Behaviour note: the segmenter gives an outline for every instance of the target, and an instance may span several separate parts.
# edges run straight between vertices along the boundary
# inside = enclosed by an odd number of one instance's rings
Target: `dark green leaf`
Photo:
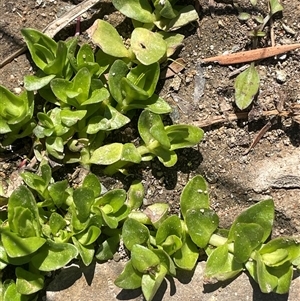
[[[174,215],[172,215],[163,221],[157,231],[156,236],[156,243],[159,245],[163,243],[167,238],[168,236],[173,235],[178,236],[176,237],[181,238],[182,234],[182,228],[181,221],[178,216]]]
[[[265,200],[261,201],[242,212],[234,221],[230,229],[228,239],[231,240],[233,239],[233,235],[235,228],[238,223],[252,223],[260,225],[264,229],[264,234],[262,240],[263,243],[267,239],[271,232],[274,218],[274,204],[273,200],[269,199],[270,200]]]
[[[125,245],[127,249],[131,251],[133,246],[136,244],[140,244],[140,245],[144,244],[149,240],[150,236],[150,235],[149,231],[147,227],[136,220],[131,218],[127,218],[123,225],[122,230],[122,237],[124,244]]]
[[[209,198],[207,188],[208,190],[207,185],[203,177],[201,176],[196,176],[190,180],[184,188],[181,195],[180,200],[181,211],[184,218],[185,218],[188,209],[196,209],[209,208]]]
[[[196,245],[202,248],[204,248],[207,246],[212,235],[218,227],[219,223],[219,219],[217,215],[213,210],[205,208],[198,208],[192,209],[187,210],[185,219],[189,234],[190,234],[191,238]]]

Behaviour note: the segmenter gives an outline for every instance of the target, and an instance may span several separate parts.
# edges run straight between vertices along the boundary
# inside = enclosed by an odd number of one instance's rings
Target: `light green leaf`
[[[20,267],[16,267],[16,278],[17,276],[16,283],[16,288],[18,292],[19,293],[23,295],[29,295],[43,289],[44,285],[44,277],[38,273],[33,273],[24,269]]]
[[[181,222],[179,217],[175,215],[172,215],[163,221],[157,231],[156,236],[156,243],[159,245],[163,243],[167,238],[168,236],[173,235],[177,236],[177,237],[181,238],[183,233]]]
[[[192,22],[197,20],[199,16],[195,9],[192,5],[185,5],[182,9],[178,11],[178,16],[175,18],[171,20],[171,21],[164,30],[169,31],[169,30],[172,31],[176,30]]]
[[[132,260],[131,260],[126,263],[126,264],[123,271],[122,272],[117,278],[114,282],[116,286],[117,286],[124,289],[136,289],[140,287],[142,282],[142,273],[138,272],[137,270],[133,268],[132,264]]]
[[[77,249],[82,260],[85,266],[89,266],[93,260],[93,259],[95,252],[94,245],[87,245],[89,246],[83,245],[73,236],[72,239],[73,243]]]
[[[74,125],[80,120],[82,120],[85,116],[87,112],[86,110],[78,110],[74,111],[70,109],[62,109],[60,113],[62,123],[67,126],[70,127]]]
[[[3,295],[1,295],[3,301],[29,301],[31,297],[31,296],[22,295],[22,294],[17,291],[16,284],[12,281],[8,283],[4,283],[4,291]]]
[[[101,232],[101,230],[98,226],[92,225],[88,228],[88,229],[76,235],[75,234],[76,238],[81,245],[86,246],[91,244],[95,242],[98,238]]]
[[[45,76],[43,77],[39,77],[31,75],[28,75],[24,77],[24,85],[25,89],[29,91],[33,91],[38,90],[44,87],[50,83],[52,79],[53,79],[57,76],[52,74],[52,75]]]
[[[83,188],[88,188],[92,190],[93,190],[95,198],[99,196],[101,192],[102,187],[100,182],[98,178],[95,174],[89,173],[84,179],[82,185]]]
[[[257,251],[256,253],[256,267],[257,281],[262,292],[265,293],[269,293],[273,291],[277,287],[278,283],[278,278],[270,273],[268,268],[266,266],[262,260],[261,256]]]
[[[149,274],[144,274],[142,277],[142,283],[141,283],[143,295],[147,301],[151,301],[152,300],[164,279],[165,275],[167,274],[167,270],[164,265],[161,265],[160,270],[153,275]]]
[[[189,125],[182,125],[178,124],[176,125],[166,126],[165,129],[171,144],[171,150],[174,150],[193,146],[200,142],[204,135],[204,131],[201,129],[195,126]]]
[[[78,250],[74,245],[67,243],[56,243],[50,240],[47,240],[47,243],[41,248],[37,254],[32,257],[32,265],[41,271],[47,272],[59,269],[67,264],[78,255]]]
[[[250,19],[251,15],[248,13],[244,12],[240,12],[238,16],[238,19],[242,21],[246,21],[246,20]]]
[[[187,235],[184,242],[182,246],[173,256],[175,264],[181,269],[188,270],[190,271],[193,270],[197,262],[199,255],[199,250],[198,248],[191,239],[190,236]]]
[[[283,6],[280,4],[279,0],[270,0],[270,5],[271,15],[275,15],[274,14],[283,10]]]
[[[119,235],[115,235],[110,237],[100,244],[98,249],[95,255],[96,259],[101,261],[105,261],[113,258],[113,256],[117,251],[119,246],[120,240],[120,239]]]
[[[54,183],[49,185],[48,188],[49,194],[54,203],[57,207],[60,207],[66,200],[68,196],[68,194],[66,191],[67,187],[68,189],[68,184],[67,180],[62,180],[64,181],[58,181]]]
[[[116,60],[111,67],[109,71],[108,80],[109,89],[112,96],[120,105],[125,97],[126,96],[122,94],[121,85],[121,79],[126,76],[129,70],[127,65],[124,61],[120,60]]]
[[[51,136],[46,138],[46,148],[48,153],[54,157],[61,160],[62,159],[64,158],[64,148],[63,139],[60,137]]]
[[[141,157],[136,148],[133,144],[129,143],[124,144],[120,143],[111,143],[113,144],[108,144],[101,147],[95,150],[92,155],[90,159],[90,163],[102,165],[109,165],[116,162],[120,160],[125,161],[133,162],[136,163],[140,163],[141,159]]]
[[[39,249],[44,245],[46,241],[44,238],[38,237],[31,237],[23,238],[18,235],[11,232],[6,232],[6,231],[1,234],[2,243],[8,255],[13,258],[18,257],[22,257],[33,253]]]
[[[138,271],[145,274],[146,273],[147,273],[154,268],[155,271],[160,263],[159,257],[152,251],[146,247],[136,244],[132,246],[131,254],[131,258],[132,266]]]
[[[30,234],[33,236],[39,236],[41,233],[41,227],[39,223],[39,215],[37,206],[36,201],[32,193],[26,186],[22,185],[15,189],[9,199],[8,204],[8,220],[11,231],[19,234],[23,237],[27,237],[30,236],[25,233],[24,232],[22,236],[19,232],[20,230],[23,232],[22,228],[28,223],[30,223],[35,231],[35,235]],[[23,219],[20,220],[18,215],[16,215],[15,208],[18,208],[28,209],[32,218],[29,220],[27,220],[24,215],[25,220]]]
[[[258,93],[260,81],[258,72],[255,67],[254,64],[250,64],[252,65],[247,69],[238,75],[235,81],[234,87],[235,89],[235,100],[236,104],[240,110],[243,110],[248,107],[251,103],[255,95]]]
[[[94,44],[101,48],[103,52],[112,56],[117,57],[131,57],[129,52],[124,45],[122,39],[115,28],[112,25],[105,21],[98,19],[94,23],[87,31]]]
[[[161,36],[144,28],[139,27],[134,29],[131,36],[131,46],[132,50],[136,57],[142,64],[146,65],[150,65],[157,62],[161,59],[166,55],[167,47],[166,43],[161,37]]]
[[[144,211],[144,212],[148,217],[151,221],[152,224],[157,230],[165,220],[167,218],[170,207],[169,206],[167,203],[154,203],[146,208]]]
[[[120,11],[122,13],[129,18],[139,21],[143,23],[150,23],[154,21],[154,16],[152,13],[152,8],[148,0],[113,0],[112,2],[116,9]]]
[[[102,114],[100,115],[95,116],[90,119],[87,126],[86,131],[89,134],[95,134],[100,131],[110,131],[121,128],[122,127],[130,122],[130,119],[126,116],[122,114],[117,110],[113,107],[109,105],[105,105],[105,108]]]
[[[95,192],[91,189],[86,187],[80,187],[73,191],[73,197],[74,203],[76,207],[76,212],[78,217],[81,222],[85,222],[88,218],[90,215],[90,211],[91,207],[95,200],[94,193]]]
[[[228,252],[228,244],[223,244],[225,245],[220,246],[213,250],[213,252],[209,255],[206,266],[205,273],[204,277],[207,278],[207,281],[210,281],[210,279],[216,279],[222,281],[232,278],[243,270],[243,265],[237,262],[232,254]]]
[[[137,209],[142,205],[145,192],[144,191],[144,187],[141,181],[140,180],[137,180],[133,181],[127,193],[127,199],[126,203],[130,208],[132,210]]]
[[[264,234],[264,230],[259,224],[251,223],[237,223],[233,234],[234,238],[234,254],[237,260],[242,263],[247,261],[254,249],[255,249],[262,244],[262,239]]]
[[[67,224],[65,219],[59,214],[57,212],[53,212],[50,217],[49,220],[49,224],[51,231],[52,234],[55,235],[57,234],[59,230],[63,229],[66,225]]]
[[[272,267],[278,266],[283,264],[287,262],[291,262],[300,256],[300,245],[298,241],[292,237],[279,237],[270,241],[263,246],[259,251],[262,257],[263,262],[267,265]]]

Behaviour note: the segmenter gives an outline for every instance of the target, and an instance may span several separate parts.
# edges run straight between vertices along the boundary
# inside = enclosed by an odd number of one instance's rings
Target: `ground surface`
[[[174,212],[178,211],[180,193],[188,180],[197,174],[204,175],[210,186],[211,204],[220,217],[221,226],[227,227],[241,210],[262,199],[273,197],[276,205],[276,221],[273,235],[300,235],[300,134],[299,125],[288,118],[273,118],[274,124],[255,147],[249,153],[245,153],[258,132],[268,121],[267,117],[254,118],[250,119],[219,123],[213,126],[205,127],[205,138],[197,147],[180,151],[178,164],[172,168],[165,168],[157,161],[135,168],[134,174],[143,180],[146,190],[145,205],[155,202],[168,202]],[[184,46],[178,55],[186,61],[186,68],[174,78],[163,81],[160,85],[160,93],[174,108],[171,118],[174,123],[188,123],[198,125],[211,120],[216,116],[225,116],[238,111],[234,103],[234,77],[228,77],[231,72],[242,65],[226,67],[215,64],[200,65],[200,60],[206,57],[214,56],[229,51],[239,51],[251,49],[251,41],[247,35],[254,21],[242,22],[237,19],[237,10],[230,4],[217,3],[213,18],[209,9],[207,0],[201,0],[199,32],[195,24],[187,26],[182,32],[186,35]],[[26,27],[41,29],[75,5],[77,1],[49,0],[28,0],[8,1],[0,0],[0,62],[23,45],[20,29]],[[258,65],[261,82],[260,90],[251,112],[266,111],[277,108],[279,102],[286,111],[295,103],[300,103],[300,49],[287,54],[261,61]],[[283,0],[284,13],[274,21],[274,32],[276,44],[300,43],[300,0]],[[16,92],[23,90],[23,76],[34,72],[28,53],[17,58],[0,70],[0,84],[5,86]],[[90,26],[95,18],[105,18],[112,22],[123,35],[130,33],[130,23],[120,14],[115,12],[110,0],[100,2],[91,10],[83,16],[82,29],[82,39],[88,38],[84,30]],[[12,176],[12,172],[18,169],[19,157],[11,157],[6,160],[0,159],[0,176],[3,181]],[[254,15],[266,16],[267,12],[267,0],[259,1],[257,8],[251,9],[247,0],[238,1],[242,9]],[[101,177],[105,185],[116,186],[128,185],[133,178],[116,177],[112,179]],[[63,38],[73,35],[75,26],[73,22],[60,32],[58,37]],[[56,171],[60,177],[74,173],[70,168]],[[260,41],[260,47],[270,46],[270,36],[268,35]],[[96,167],[93,171],[101,175],[101,170]],[[250,296],[242,300],[256,300]]]

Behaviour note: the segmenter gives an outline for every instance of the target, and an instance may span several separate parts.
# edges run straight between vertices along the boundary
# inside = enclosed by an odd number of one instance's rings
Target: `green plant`
[[[130,259],[122,272],[115,282],[120,288],[131,289],[141,287],[146,300],[152,299],[167,274],[176,278],[176,269],[192,270],[197,262],[199,254],[205,252],[208,256],[205,273],[206,281],[224,280],[234,277],[245,269],[259,284],[262,291],[266,293],[273,291],[281,294],[288,292],[292,277],[293,265],[299,266],[300,250],[300,243],[292,237],[282,237],[269,240],[274,218],[274,204],[272,200],[261,201],[240,214],[235,220],[229,230],[219,229],[219,218],[209,207],[209,199],[206,182],[198,175],[188,182],[180,197],[181,217],[174,215],[168,215],[169,208],[168,204],[158,203],[150,205],[143,211],[138,210],[142,203],[144,192],[142,184],[138,181],[133,182],[127,193],[122,189],[116,189],[103,193],[101,184],[95,175],[89,174],[85,177],[81,186],[76,188],[69,187],[66,180],[54,182],[51,176],[51,168],[43,161],[38,174],[27,172],[20,174],[27,186],[21,186],[15,190],[9,199],[7,211],[1,211],[0,218],[0,266],[2,271],[8,268],[15,271],[16,282],[8,278],[2,279],[2,297],[3,301],[20,300],[32,300],[37,292],[43,288],[46,273],[61,268],[74,259],[79,259],[86,265],[90,265],[94,257],[101,261],[111,259],[117,250],[121,239],[130,254]]]
[[[259,92],[260,81],[258,72],[255,67],[253,62],[251,66],[237,76],[234,86],[235,90],[235,102],[239,109],[243,110],[247,108],[252,102],[255,96]],[[270,10],[268,14],[264,19],[258,16],[254,17],[255,21],[259,23],[257,27],[250,31],[249,34],[253,42],[253,47],[257,48],[258,38],[265,36],[264,28],[274,15],[284,9],[278,0],[271,0],[268,2]],[[241,20],[247,20],[252,16],[249,14],[241,11],[238,17]],[[251,3],[254,7],[257,3],[257,1],[251,1]]]
[[[126,191],[117,189],[102,193],[102,187],[96,176],[92,174],[86,176],[81,186],[75,189],[69,187],[66,180],[54,182],[51,176],[51,169],[48,164],[42,162],[39,175],[28,172],[21,173],[23,179],[30,189],[23,185],[16,189],[8,200],[7,211],[1,211],[1,222],[0,231],[1,235],[0,248],[1,271],[7,266],[11,267],[15,266],[16,282],[8,279],[3,282],[2,294],[3,300],[20,300],[21,296],[25,300],[32,300],[32,294],[42,289],[46,273],[61,268],[77,257],[81,259],[85,265],[89,265],[94,258],[96,250],[106,242],[106,237],[110,236],[110,241],[114,240],[118,245],[120,234],[119,225],[129,215],[130,209],[126,202],[134,197],[134,193],[127,197]]]
[[[115,7],[121,12],[128,17],[132,19],[133,25],[136,27],[143,27],[151,29],[155,26],[162,30],[167,31],[172,31],[177,29],[185,25],[198,19],[198,15],[193,6],[189,5],[180,6],[175,4],[179,1],[177,0],[132,0],[128,1],[124,0],[113,0],[112,2]]]
[[[152,299],[166,275],[176,276],[176,268],[189,270],[193,269],[197,262],[199,253],[205,252],[208,257],[204,276],[207,282],[222,281],[232,278],[246,269],[254,280],[258,283],[263,293],[275,292],[281,294],[288,292],[293,272],[293,265],[299,265],[300,247],[300,242],[291,237],[282,237],[268,240],[271,233],[274,217],[274,204],[272,200],[264,200],[248,208],[235,219],[229,230],[218,228],[219,219],[215,212],[209,208],[209,198],[206,184],[202,176],[196,176],[187,184],[182,193],[180,200],[182,219],[176,215],[166,216],[166,204],[157,204],[151,205],[143,212],[131,212],[122,229],[122,237],[125,245],[131,253],[131,259],[126,265],[122,273],[115,281],[116,285],[126,289],[133,289],[141,287],[147,301]]]
[[[121,38],[110,24],[99,19],[93,36],[96,41],[100,38],[100,48],[95,55],[90,45],[84,44],[77,50],[77,39],[73,38],[67,42],[56,42],[42,33],[32,29],[23,29],[22,32],[34,62],[41,69],[33,76],[25,76],[24,83],[27,92],[20,96],[16,96],[3,87],[0,89],[6,100],[1,111],[1,120],[2,132],[9,136],[3,142],[4,147],[20,137],[34,135],[34,154],[41,161],[46,149],[46,155],[66,163],[78,162],[88,169],[91,164],[114,165],[106,170],[111,174],[119,170],[125,171],[126,163],[138,163],[158,156],[159,160],[167,166],[175,165],[177,158],[174,149],[196,145],[201,139],[204,133],[196,127],[187,125],[164,127],[160,117],[154,115],[169,113],[172,109],[163,99],[154,93],[160,74],[160,67],[158,61],[172,55],[184,36],[176,34],[154,33],[146,29],[135,29],[132,35],[132,48],[139,44],[154,45],[162,49],[159,56],[151,56],[152,49],[132,50],[125,48]],[[144,143],[137,147],[132,143],[123,144],[119,143],[105,144],[105,139],[111,132],[128,124],[136,109],[146,109],[139,119],[139,131]],[[34,90],[44,99],[43,108],[36,114],[37,124],[35,123],[33,114],[34,102]],[[154,137],[145,141],[147,127],[162,133],[164,141]],[[173,138],[177,132],[179,137]],[[12,109],[17,105],[18,110]]]
[[[23,92],[20,96],[15,95],[3,86],[0,86],[0,96],[1,100],[0,117],[0,134],[5,134],[6,136],[3,141],[3,145],[7,146],[17,139],[30,135],[32,131],[36,124],[33,119],[34,101],[34,97],[32,92],[28,91]]]

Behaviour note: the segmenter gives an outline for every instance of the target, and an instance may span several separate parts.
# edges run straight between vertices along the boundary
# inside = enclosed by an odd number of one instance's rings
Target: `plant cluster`
[[[51,175],[51,169],[46,162],[42,162],[39,175],[24,171],[21,175],[27,186],[23,185],[13,192],[8,201],[8,211],[1,211],[0,224],[0,266],[3,273],[14,270],[15,275],[1,282],[3,301],[26,300],[35,300],[37,292],[43,289],[45,277],[48,273],[64,266],[74,259],[80,259],[86,265],[90,265],[94,258],[101,261],[111,259],[122,241],[130,257],[123,271],[115,281],[116,285],[127,290],[141,287],[146,300],[151,301],[167,274],[176,278],[177,269],[192,270],[198,261],[199,254],[204,254],[208,256],[205,274],[206,281],[225,280],[234,277],[246,269],[264,293],[275,292],[281,294],[288,292],[293,273],[293,265],[300,266],[300,242],[291,237],[282,237],[269,240],[274,218],[274,205],[272,200],[264,200],[250,207],[236,218],[229,230],[219,228],[219,218],[209,205],[208,187],[203,177],[197,176],[190,180],[180,196],[181,215],[168,215],[169,207],[166,203],[156,203],[149,206],[143,211],[139,209],[142,204],[144,192],[141,182],[134,182],[128,190],[118,189],[102,192],[103,188],[95,174],[88,174],[80,187],[70,188],[66,180],[54,182]]]
[[[34,135],[34,154],[41,162],[44,149],[47,155],[64,163],[78,163],[87,168],[92,164],[109,165],[107,172],[112,174],[129,164],[150,160],[156,157],[166,166],[173,166],[177,160],[175,149],[196,145],[203,137],[203,131],[195,126],[187,125],[178,125],[164,126],[160,114],[170,113],[171,108],[155,91],[160,73],[159,61],[164,60],[173,53],[183,39],[182,35],[171,33],[155,33],[143,28],[137,28],[132,32],[131,47],[127,49],[114,27],[107,22],[98,19],[90,30],[92,39],[101,47],[95,54],[89,44],[83,44],[77,52],[77,39],[73,38],[66,42],[62,41],[57,42],[45,35],[33,29],[23,29],[22,32],[33,60],[39,69],[36,75],[29,75],[24,78],[25,92],[19,96],[13,94],[4,87],[0,86],[0,90],[3,101],[0,112],[0,133],[7,135],[2,142],[3,147],[9,145],[15,140],[27,136]],[[138,129],[142,140],[138,146],[132,143],[118,143],[106,144],[105,139],[111,132],[128,124],[135,111],[144,109],[138,120]],[[34,116],[34,90],[43,100],[42,108]]]
[[[92,164],[104,165],[106,173],[110,175],[118,171],[125,172],[128,165],[157,158],[167,167],[173,166],[177,161],[175,150],[197,144],[203,138],[203,131],[195,126],[180,124],[165,126],[161,115],[171,112],[171,107],[155,92],[160,73],[160,63],[168,59],[181,44],[184,37],[172,31],[196,19],[197,15],[192,6],[179,6],[176,0],[112,0],[115,7],[132,19],[134,27],[129,46],[125,44],[113,26],[99,19],[88,31],[93,43],[100,47],[95,53],[89,44],[78,45],[77,38],[57,42],[35,29],[23,29],[22,33],[34,62],[39,69],[34,76],[25,76],[24,81],[25,91],[17,96],[1,85],[0,129],[2,148],[11,145],[15,140],[28,136],[33,137],[34,143],[33,151],[40,164],[38,174],[23,171],[21,175],[25,184],[16,189],[7,201],[7,209],[0,208],[0,293],[4,301],[37,300],[37,292],[44,288],[45,276],[77,259],[88,267],[95,258],[100,261],[111,259],[122,243],[125,247],[130,257],[123,271],[115,281],[116,285],[127,290],[141,287],[146,300],[151,301],[167,274],[176,278],[177,269],[193,270],[200,255],[207,257],[205,276],[207,282],[221,281],[234,277],[246,269],[264,293],[275,292],[280,294],[288,292],[293,273],[293,266],[300,266],[300,242],[291,237],[270,238],[274,217],[274,205],[272,200],[264,200],[252,206],[238,216],[228,230],[220,228],[218,215],[210,207],[207,183],[198,175],[188,182],[180,197],[181,211],[179,215],[169,215],[169,205],[157,202],[141,210],[144,193],[143,185],[138,181],[133,182],[128,191],[117,189],[106,191],[94,174],[88,174],[79,188],[70,187],[66,180],[54,182],[48,157],[64,163],[78,163],[87,168]],[[129,123],[137,110],[141,111],[137,125],[140,139],[134,143],[106,143],[107,136]],[[41,109],[36,107],[37,100],[41,105]]]

